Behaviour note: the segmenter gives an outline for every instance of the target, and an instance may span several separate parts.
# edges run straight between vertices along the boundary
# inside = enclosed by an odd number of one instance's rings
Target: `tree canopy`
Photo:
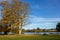
[[[2,4],[3,9],[1,15],[2,13],[2,21],[1,19],[2,24],[7,24],[7,26],[12,28],[15,27],[19,27],[19,30],[22,30],[22,26],[24,25],[26,20],[27,20],[28,10],[28,3],[25,3],[18,0],[12,0],[10,4],[8,1],[4,1],[0,3],[1,6]],[[20,31],[20,33],[21,33],[21,32]]]
[[[60,21],[56,26],[56,29],[59,33],[60,31]]]

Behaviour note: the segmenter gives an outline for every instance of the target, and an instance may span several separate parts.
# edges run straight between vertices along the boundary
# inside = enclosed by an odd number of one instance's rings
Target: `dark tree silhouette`
[[[38,30],[40,30],[39,26],[37,29]]]
[[[60,24],[59,22],[56,26],[56,29],[59,33],[60,31]]]

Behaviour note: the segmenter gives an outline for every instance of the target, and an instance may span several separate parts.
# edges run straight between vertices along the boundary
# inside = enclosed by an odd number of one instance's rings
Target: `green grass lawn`
[[[46,36],[42,35],[0,35],[0,40],[60,40],[60,35],[44,35]]]

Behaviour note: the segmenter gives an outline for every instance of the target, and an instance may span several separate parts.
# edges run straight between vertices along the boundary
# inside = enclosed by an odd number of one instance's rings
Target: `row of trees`
[[[37,29],[25,30],[23,31],[26,32],[56,32],[56,29],[43,29],[37,28]]]
[[[0,4],[0,6],[4,7],[3,8],[2,11],[1,15],[2,13],[2,19],[0,21],[3,26],[4,24],[8,27],[6,28],[10,28],[12,30],[14,28],[19,28],[19,35],[21,35],[22,29],[23,26],[27,24],[26,23],[27,17],[29,13],[28,12],[28,3],[21,2],[20,0],[9,0],[11,1],[7,0],[6,1],[2,1]],[[1,26],[1,25],[0,24],[0,26]]]
[[[25,30],[25,32],[60,32],[60,21],[58,24],[57,22],[56,28],[52,29],[43,29],[37,28],[37,29]]]

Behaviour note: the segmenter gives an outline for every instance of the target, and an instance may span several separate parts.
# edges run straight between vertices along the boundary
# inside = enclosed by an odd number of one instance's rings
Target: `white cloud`
[[[42,9],[37,3],[36,5],[32,5],[31,8],[32,9]]]
[[[30,19],[31,21],[36,22],[40,22],[42,21],[45,22],[43,21],[48,22],[60,22],[60,18],[47,18],[39,17],[33,16],[31,15]],[[31,20],[31,19],[32,19],[33,20]],[[36,20],[37,21],[35,21],[35,20]]]
[[[39,27],[43,29],[46,28],[44,29],[55,28],[58,22],[60,22],[60,18],[46,18],[38,17],[31,15],[30,18],[31,24],[27,25],[25,25],[27,26],[23,28],[30,29],[31,29]]]

